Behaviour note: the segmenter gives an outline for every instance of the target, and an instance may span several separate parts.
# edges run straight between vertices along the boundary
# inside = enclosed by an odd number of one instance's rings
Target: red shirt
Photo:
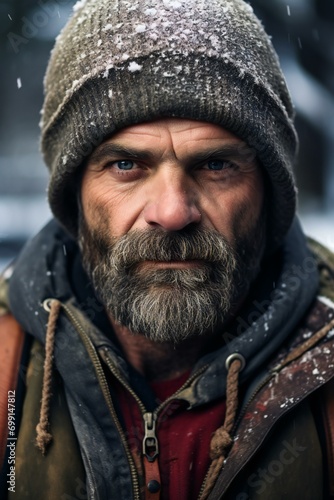
[[[223,424],[225,412],[225,400],[220,400],[188,410],[186,402],[173,400],[159,415],[157,422],[156,433],[159,445],[159,452],[158,461],[161,479],[161,499],[166,500],[196,500],[210,464],[209,451],[212,434]],[[138,469],[143,491],[146,487],[146,483],[142,467],[142,442],[144,435],[144,424],[142,415],[135,399],[121,386],[117,383],[117,396],[125,426],[128,443]],[[159,400],[164,401],[175,393],[187,379],[190,373],[187,373],[173,380],[151,383],[151,387]]]

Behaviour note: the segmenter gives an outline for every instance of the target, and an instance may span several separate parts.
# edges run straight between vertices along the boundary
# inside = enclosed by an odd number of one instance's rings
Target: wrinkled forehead
[[[88,162],[96,163],[109,156],[122,155],[145,160],[154,160],[154,158],[176,158],[196,161],[214,154],[237,160],[239,162],[252,164],[256,162],[256,151],[244,141],[223,127],[209,122],[169,117],[129,126],[104,139],[101,144],[96,147],[88,158]]]

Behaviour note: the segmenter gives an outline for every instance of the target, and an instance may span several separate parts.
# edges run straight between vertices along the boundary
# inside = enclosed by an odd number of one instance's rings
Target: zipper
[[[240,413],[235,423],[231,432],[233,436],[235,432],[241,421],[244,417],[250,405],[253,401],[261,389],[270,382],[270,380],[279,372],[273,371],[272,370],[263,381],[258,384],[251,395],[246,404]]]
[[[109,368],[112,373],[115,377],[123,386],[135,399],[141,411],[143,418],[145,414],[149,414],[146,409],[144,405],[133,389],[130,386],[119,374],[115,367],[111,361],[106,349],[106,361]],[[157,419],[162,410],[172,401],[185,389],[199,376],[209,367],[209,364],[205,365],[189,378],[174,394],[161,403],[157,409],[153,413]]]
[[[128,448],[126,438],[118,418],[110,395],[109,388],[99,357],[95,348],[91,340],[78,320],[72,312],[70,308],[62,303],[62,307],[79,334],[90,356],[108,407],[120,436],[129,464],[133,488],[134,500],[140,500],[140,491],[137,471],[131,453]],[[198,377],[207,369],[209,365],[205,365],[187,380],[172,396],[167,399],[152,413],[147,411],[144,405],[137,395],[118,373],[111,361],[106,350],[106,361],[109,368],[118,381],[122,384],[135,399],[140,409],[143,418],[145,434],[142,445],[143,455],[147,458],[149,462],[154,462],[159,453],[159,446],[156,434],[156,424],[160,412]],[[280,365],[271,371],[269,375],[258,385],[237,418],[231,433],[233,435],[259,391],[279,372]],[[208,477],[209,471],[207,471],[199,493],[198,499],[201,498]]]
[[[157,418],[154,413],[146,413],[143,415],[144,423],[144,429],[145,431],[142,446],[142,452],[143,454],[149,462],[154,462],[157,457],[159,453],[159,446],[157,437],[156,432],[156,424]]]
[[[138,405],[141,411],[144,423],[144,437],[142,443],[142,451],[143,455],[151,463],[155,461],[159,453],[159,445],[156,433],[156,426],[159,415],[166,406],[172,401],[198,377],[209,367],[209,364],[205,365],[194,374],[171,396],[161,403],[157,409],[152,413],[147,411],[143,403],[127,382],[120,376],[117,370],[111,361],[107,349],[105,352],[105,359],[110,370],[115,377],[134,398]]]
[[[209,473],[210,466],[204,478],[200,491],[198,496],[198,500],[200,500],[202,496],[204,489],[206,485],[207,480]]]
[[[104,396],[108,407],[115,424],[117,430],[120,436],[128,461],[132,480],[134,500],[140,500],[140,493],[139,482],[135,465],[131,453],[130,453],[122,427],[118,419],[110,394],[108,384],[99,358],[95,348],[89,337],[80,323],[70,309],[66,305],[62,304],[62,306],[68,318],[71,322],[78,332],[87,350],[91,359]]]
[[[159,406],[153,413],[149,412],[135,392],[125,380],[120,375],[111,361],[106,350],[106,359],[107,365],[113,375],[134,398],[139,406],[143,418],[145,434],[142,444],[143,454],[149,462],[154,462],[159,453],[159,445],[156,433],[156,425],[159,415],[166,406],[172,401],[198,377],[209,367],[209,364],[205,365],[191,376],[175,393],[164,401]],[[134,500],[140,500],[140,493],[139,482],[136,468],[130,451],[128,447],[125,435],[116,413],[109,390],[108,384],[99,358],[96,350],[91,340],[78,320],[67,305],[62,304],[62,307],[70,320],[77,330],[89,354],[92,361],[104,396],[122,442],[129,464],[133,487]]]
[[[163,409],[172,401],[199,376],[207,369],[209,365],[204,366],[194,374],[171,396],[162,403],[159,406],[154,412],[148,412],[144,405],[133,389],[130,386],[120,375],[111,361],[106,349],[106,361],[109,369],[115,377],[134,398],[138,405],[142,414],[144,425],[144,437],[142,443],[142,452],[149,462],[154,462],[159,454],[159,445],[156,430],[158,418]]]
[[[119,374],[112,363],[106,350],[106,361],[109,369],[116,378],[123,386],[135,399],[139,407],[143,417],[145,433],[142,445],[143,453],[149,462],[153,462],[157,458],[159,451],[159,447],[156,432],[156,424],[158,417],[162,410],[207,369],[209,365],[205,365],[187,380],[172,396],[168,398],[152,413],[147,411],[144,405],[135,392]],[[68,317],[76,328],[92,360],[95,369],[105,398],[113,419],[122,441],[128,460],[133,484],[134,500],[140,500],[140,492],[137,471],[130,451],[129,451],[125,436],[112,402],[107,381],[104,374],[99,358],[94,346],[89,337],[77,319],[69,308],[62,304],[62,306]],[[239,416],[233,428],[231,434],[233,434],[246,413],[249,406],[261,389],[275,376],[276,372],[272,372],[255,389]],[[202,484],[198,498],[201,499],[209,472],[208,470]]]

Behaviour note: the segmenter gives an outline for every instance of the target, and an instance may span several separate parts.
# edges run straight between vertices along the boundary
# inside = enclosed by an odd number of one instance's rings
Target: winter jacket
[[[314,500],[328,498],[327,458],[321,407],[327,385],[334,376],[334,291],[333,256],[314,242],[310,251],[297,221],[287,236],[282,251],[265,262],[263,270],[242,310],[229,331],[223,332],[221,347],[214,352],[204,356],[195,365],[188,381],[172,400],[186,402],[187,412],[226,397],[226,360],[232,353],[240,353],[247,360],[239,379],[241,398],[233,431],[233,444],[209,499],[293,499],[300,498]],[[145,498],[137,468],[133,460],[119,416],[112,379],[116,379],[132,392],[134,382],[133,373],[115,344],[111,330],[87,282],[78,286],[78,251],[75,242],[53,221],[26,247],[17,262],[9,284],[9,307],[27,333],[33,338],[27,374],[27,387],[16,451],[16,498],[81,499]],[[52,300],[60,304],[54,340],[54,358],[52,396],[50,400],[50,431],[54,439],[44,457],[34,444],[41,403],[45,337]]]

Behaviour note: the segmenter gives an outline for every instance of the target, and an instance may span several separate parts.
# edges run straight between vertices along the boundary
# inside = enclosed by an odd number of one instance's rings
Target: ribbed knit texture
[[[297,140],[293,122],[293,109],[276,54],[268,37],[248,4],[240,0],[81,0],[74,8],[74,14],[58,38],[51,57],[45,81],[45,100],[42,119],[42,150],[51,174],[49,189],[49,201],[54,214],[67,230],[75,236],[77,232],[77,173],[84,160],[98,144],[115,131],[127,126],[165,116],[196,119],[219,124],[234,133],[254,149],[269,178],[267,198],[270,223],[268,235],[270,248],[277,247],[290,226],[294,215],[296,196],[292,170],[297,147]]]

